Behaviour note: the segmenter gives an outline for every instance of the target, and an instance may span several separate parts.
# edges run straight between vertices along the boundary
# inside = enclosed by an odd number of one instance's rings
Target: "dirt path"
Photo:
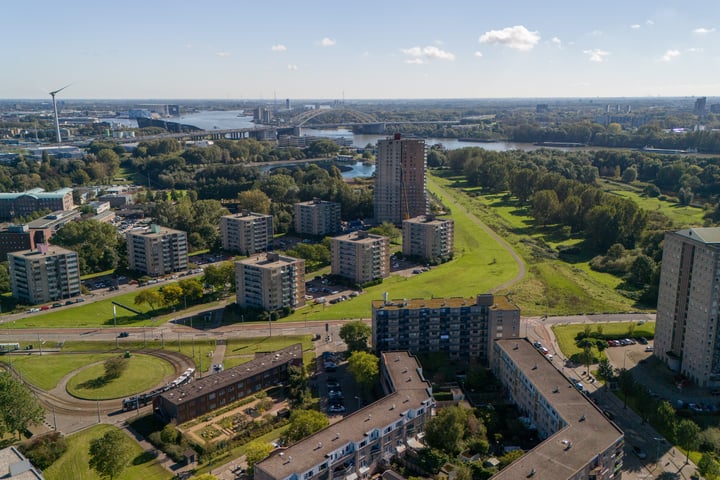
[[[435,189],[443,193],[443,195],[438,195],[439,200],[455,210],[460,210],[478,226],[484,230],[488,234],[510,254],[518,266],[519,271],[514,278],[492,289],[491,292],[494,293],[501,290],[506,289],[522,280],[526,274],[526,266],[524,261],[520,255],[516,253],[512,246],[502,238],[493,230],[481,221],[463,206],[455,201],[445,190],[428,176],[428,183],[432,185]]]

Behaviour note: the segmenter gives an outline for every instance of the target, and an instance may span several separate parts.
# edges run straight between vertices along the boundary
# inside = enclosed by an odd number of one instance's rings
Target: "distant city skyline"
[[[120,3],[40,0],[31,3],[13,2],[4,3],[0,45],[4,74],[0,78],[0,99],[50,99],[49,92],[70,84],[57,99],[267,99],[271,98],[366,99],[633,97],[720,96],[720,79],[714,74],[720,66],[720,3],[691,0],[683,3],[651,0],[611,1],[593,4],[568,0],[545,2],[519,0],[505,4],[483,1],[430,2],[425,0],[388,2],[288,1],[243,2],[220,0],[207,4],[183,0],[146,2],[127,0]]]

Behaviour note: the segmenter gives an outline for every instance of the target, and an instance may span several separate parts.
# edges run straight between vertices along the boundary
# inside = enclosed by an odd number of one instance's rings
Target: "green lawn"
[[[70,379],[67,385],[67,392],[78,398],[93,400],[103,400],[121,398],[149,390],[162,383],[164,378],[173,374],[173,369],[170,363],[160,358],[148,355],[132,355],[129,359],[129,365],[119,378],[106,383],[101,381],[93,382],[95,380],[100,380],[104,375],[104,366],[101,362],[81,371]]]
[[[111,354],[75,354],[71,355],[55,354],[43,354],[42,356],[38,355],[24,356],[8,355],[0,357],[0,361],[7,364],[12,364],[22,376],[24,380],[35,386],[44,390],[50,390],[54,388],[61,378],[75,370],[90,364],[103,361],[112,356]]]
[[[634,331],[633,335],[637,337],[642,336],[653,339],[655,331],[655,322],[645,322],[641,325],[636,322],[610,322],[606,323],[593,323],[591,331],[596,333],[598,325],[602,326],[602,331],[603,335],[625,335],[629,333],[630,324],[634,325]],[[583,332],[585,328],[585,324],[570,324],[568,325],[556,325],[552,327],[559,346],[565,357],[568,358],[577,353],[583,352],[575,343],[575,339],[578,333]]]
[[[107,425],[98,425],[67,437],[68,449],[60,459],[42,473],[47,480],[100,480],[99,476],[89,468],[89,446],[91,441],[102,436],[108,431],[117,427]],[[128,437],[128,441],[133,457],[131,464],[116,480],[169,480],[173,475],[166,470],[154,459],[149,459],[140,446]]]

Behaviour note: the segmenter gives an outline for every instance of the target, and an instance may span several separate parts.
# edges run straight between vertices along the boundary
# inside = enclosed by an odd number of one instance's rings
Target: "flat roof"
[[[280,255],[278,254],[268,253],[239,260],[237,263],[245,265],[254,265],[265,268],[270,268],[279,267],[305,260],[292,257]]]
[[[15,447],[11,446],[0,450],[0,478],[11,478],[14,480],[32,480],[43,479],[42,475],[37,471],[27,458],[22,455]],[[11,471],[11,466],[15,465],[14,470],[22,470],[27,467],[28,469],[14,475],[10,475]],[[19,465],[24,463],[25,466]]]
[[[161,397],[166,401],[175,405],[180,405],[223,387],[233,384],[267,370],[277,365],[282,364],[294,359],[302,359],[302,345],[298,343],[277,351],[257,354],[255,359],[232,368],[202,378],[163,393]]]
[[[154,237],[159,237],[167,235],[176,234],[185,234],[186,232],[169,228],[167,227],[156,225],[151,225],[145,229],[136,231],[131,231],[127,232],[127,235],[137,236]]]
[[[496,340],[497,345],[508,355],[541,395],[547,400],[568,425],[556,432],[492,478],[497,479],[514,479],[528,477],[531,471],[535,471],[534,478],[559,480],[569,478],[585,467],[594,457],[610,448],[623,438],[623,432],[612,422],[607,419],[593,402],[584,395],[534,347],[530,343],[527,339]]]
[[[268,214],[264,214],[250,211],[242,211],[237,213],[222,216],[221,218],[236,219],[241,219],[264,218],[268,218],[268,217],[272,218],[272,216]]]
[[[14,252],[8,254],[17,257],[21,257],[30,259],[56,255],[65,254],[77,254],[77,252],[58,246],[52,245],[48,245],[47,254],[44,254],[37,249],[33,250],[25,250]]]
[[[440,225],[453,222],[452,218],[439,218],[434,216],[426,215],[423,215],[415,217],[403,221],[403,223],[421,224],[430,225]]]
[[[438,298],[424,299],[420,298],[408,299],[397,299],[391,300],[386,303],[382,300],[373,300],[372,305],[373,309],[383,309],[390,310],[431,308],[429,309],[452,308],[459,308],[465,306],[478,306],[477,297],[471,297],[467,298],[461,297],[448,297],[446,298]],[[493,303],[489,308],[497,310],[519,310],[519,307],[513,304],[504,296],[494,296]]]
[[[360,243],[373,243],[380,239],[388,239],[386,237],[379,235],[369,233],[365,231],[355,231],[350,233],[333,237],[332,236],[332,240],[336,240],[340,241]]]
[[[340,421],[321,430],[284,450],[283,455],[274,455],[259,463],[260,468],[275,478],[285,478],[295,473],[302,473],[326,461],[325,454],[336,450],[348,444],[363,440],[367,432],[389,425],[401,419],[407,410],[427,406],[427,402],[432,400],[430,384],[421,376],[421,366],[415,357],[405,350],[401,352],[383,352],[382,357],[395,391],[375,402],[347,416]]]

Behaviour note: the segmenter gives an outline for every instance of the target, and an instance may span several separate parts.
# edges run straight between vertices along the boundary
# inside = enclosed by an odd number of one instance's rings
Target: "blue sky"
[[[47,92],[71,83],[64,98],[246,99],[271,98],[450,98],[694,96],[720,96],[720,2],[716,0],[663,1],[635,0],[592,2],[580,0],[431,1],[254,0],[178,1],[33,0],[2,2],[0,36],[0,98],[47,98]]]

